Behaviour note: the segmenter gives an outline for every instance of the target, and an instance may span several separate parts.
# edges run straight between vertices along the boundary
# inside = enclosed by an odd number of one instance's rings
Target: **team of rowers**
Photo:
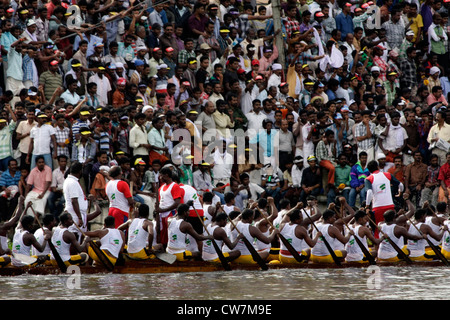
[[[97,230],[77,233],[69,230],[74,223],[70,214],[66,212],[60,215],[58,226],[52,215],[45,215],[36,231],[36,216],[25,214],[28,208],[21,197],[15,214],[10,220],[0,225],[0,267],[17,265],[15,257],[31,256],[36,258],[34,265],[41,264],[57,265],[57,254],[66,266],[82,264],[102,264],[98,251],[93,250],[93,239],[98,238],[94,241],[113,266],[124,254],[134,259],[155,259],[156,252],[166,252],[176,256],[177,261],[200,260],[218,263],[221,257],[232,263],[256,263],[251,251],[256,251],[262,261],[269,264],[284,263],[335,263],[336,258],[341,261],[366,263],[375,258],[381,262],[394,262],[402,260],[398,247],[412,260],[429,261],[437,259],[436,253],[430,248],[428,240],[438,247],[446,259],[450,258],[450,234],[448,230],[447,205],[443,201],[434,208],[426,202],[423,208],[416,209],[407,199],[408,210],[389,210],[384,213],[384,221],[375,226],[368,207],[356,210],[347,204],[344,197],[339,197],[321,213],[313,196],[305,208],[301,202],[293,207],[287,199],[281,200],[279,211],[271,197],[251,203],[242,211],[226,209],[219,203],[213,205],[211,195],[205,194],[203,204],[204,217],[200,217],[204,233],[198,233],[187,219],[192,209],[196,210],[192,202],[180,204],[168,224],[168,242],[166,246],[158,242],[157,223],[150,219],[150,208],[144,204],[135,207],[130,219],[115,229],[114,217],[109,216],[104,219],[104,228]],[[7,245],[7,233],[15,226],[11,251]],[[98,217],[101,209],[94,200],[95,210],[87,219]],[[54,245],[55,251],[50,249],[49,242]],[[283,236],[288,243],[279,240]],[[365,256],[369,251],[371,257]]]

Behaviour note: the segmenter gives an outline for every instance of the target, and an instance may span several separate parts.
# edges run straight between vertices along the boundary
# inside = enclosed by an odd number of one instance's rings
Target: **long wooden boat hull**
[[[83,274],[99,274],[103,273],[124,274],[147,274],[170,273],[207,272],[219,272],[224,270],[221,264],[201,261],[175,262],[172,265],[156,259],[149,260],[127,260],[121,265],[116,265],[112,273],[102,266],[80,266],[80,272]],[[341,266],[334,264],[309,262],[300,264],[268,264],[269,270],[286,269],[331,269],[354,268],[368,267],[370,264],[352,263],[343,262]],[[8,267],[0,268],[0,276],[16,276],[25,274],[34,275],[53,275],[62,274],[58,267],[50,266],[26,266],[24,267]],[[409,265],[404,262],[388,263],[378,263],[377,266],[384,267],[388,266],[405,267],[444,267],[445,265],[440,261],[431,261],[429,262],[415,262]],[[261,271],[259,264],[231,264],[232,270],[253,271]]]

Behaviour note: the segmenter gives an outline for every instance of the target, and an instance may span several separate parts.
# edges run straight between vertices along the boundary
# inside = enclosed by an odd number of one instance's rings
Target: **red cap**
[[[53,66],[54,66],[59,64],[60,63],[56,60],[54,60],[49,63]]]

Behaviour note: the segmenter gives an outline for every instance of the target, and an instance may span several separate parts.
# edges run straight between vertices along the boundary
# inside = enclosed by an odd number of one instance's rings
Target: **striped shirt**
[[[359,150],[367,150],[373,147],[374,145],[374,138],[372,137],[373,138],[368,138],[361,141],[358,141],[357,144]],[[366,127],[362,121],[355,126],[355,138],[365,136],[367,135],[367,131]],[[369,128],[372,133],[373,135],[375,131],[375,127],[376,127],[374,123],[370,122],[369,124]]]
[[[55,127],[55,132],[56,140],[57,144],[62,143],[66,143],[66,140],[68,140],[70,136],[70,130],[67,126],[62,129],[58,126]],[[65,155],[69,157],[70,159],[70,155],[68,146],[67,144],[64,148],[58,145],[57,148],[57,155]]]
[[[43,85],[44,87],[44,94],[46,98],[46,99],[51,100],[50,99],[57,88],[62,86],[63,84],[63,80],[62,76],[58,73],[53,73],[50,71],[44,71],[39,77],[39,85]]]
[[[6,125],[3,129],[0,130],[0,159],[4,159],[10,156],[12,156],[12,134],[14,131],[16,124],[14,121],[11,121],[10,124]]]
[[[3,187],[8,187],[12,185],[18,185],[21,177],[21,173],[20,171],[16,171],[13,178],[11,175],[10,170],[7,170],[3,172],[0,177],[0,186]]]

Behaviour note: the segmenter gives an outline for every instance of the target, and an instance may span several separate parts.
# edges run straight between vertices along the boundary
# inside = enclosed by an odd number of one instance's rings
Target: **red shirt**
[[[438,177],[439,182],[440,181],[444,181],[445,184],[448,189],[450,186],[450,165],[447,161],[445,164],[441,166]]]

